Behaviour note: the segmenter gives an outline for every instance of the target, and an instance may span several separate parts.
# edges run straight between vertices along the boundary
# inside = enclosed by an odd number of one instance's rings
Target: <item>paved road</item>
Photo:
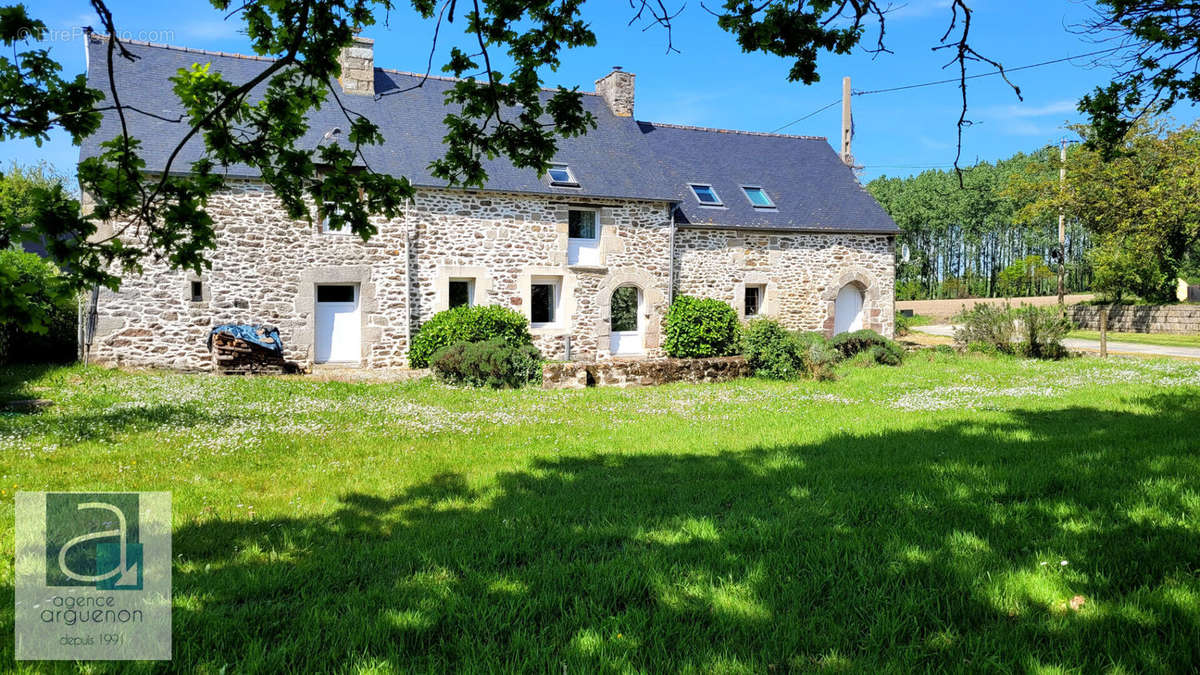
[[[1112,354],[1123,354],[1153,356],[1163,356],[1181,358],[1200,359],[1200,348],[1194,347],[1164,346],[1133,343],[1108,341],[1108,352]],[[1099,352],[1100,347],[1099,340],[1068,338],[1063,340],[1063,345],[1070,350]],[[957,326],[944,324],[913,327],[911,330],[937,336],[952,337]]]

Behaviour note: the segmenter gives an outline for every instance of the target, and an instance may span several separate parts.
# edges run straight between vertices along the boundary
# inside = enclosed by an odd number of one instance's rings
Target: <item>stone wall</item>
[[[1139,306],[1129,305],[1109,305],[1108,330],[1117,332],[1189,334],[1200,333],[1200,305]],[[1072,305],[1068,307],[1068,315],[1075,325],[1082,329],[1099,330],[1100,306],[1094,305]]]
[[[210,199],[218,247],[211,253],[212,269],[202,276],[167,269],[161,262],[146,261],[144,275],[126,277],[119,292],[101,291],[91,360],[101,364],[208,371],[213,365],[205,345],[209,329],[223,323],[269,323],[279,327],[289,360],[311,365],[314,357],[315,285],[325,283],[351,283],[359,285],[362,328],[362,366],[374,368],[405,367],[408,334],[446,305],[450,278],[476,278],[476,304],[500,304],[529,315],[529,282],[537,276],[562,278],[559,322],[534,328],[535,342],[547,358],[564,357],[564,337],[571,334],[573,358],[608,357],[608,300],[614,287],[630,282],[643,286],[647,355],[661,356],[659,328],[666,306],[669,235],[667,204],[626,200],[594,200],[421,190],[401,218],[376,220],[379,231],[368,243],[348,234],[321,231],[318,225],[289,219],[278,200],[257,181],[232,181],[228,189]],[[600,232],[601,264],[584,268],[567,266],[567,212],[570,207],[595,208]],[[191,281],[203,282],[204,300],[191,302]]]
[[[209,200],[218,246],[209,254],[213,267],[204,274],[169,270],[163,262],[145,261],[142,276],[126,275],[118,293],[102,290],[98,301],[96,332],[90,358],[97,363],[139,367],[166,367],[189,370],[211,370],[211,356],[205,345],[211,327],[225,323],[271,323],[279,328],[285,347],[285,359],[311,364],[315,316],[312,298],[314,283],[361,283],[364,366],[397,366],[407,347],[403,298],[404,278],[404,222],[378,220],[379,232],[369,243],[348,234],[319,232],[318,225],[289,219],[280,203],[260,182],[231,180],[229,187]],[[199,279],[205,288],[202,302],[191,302],[191,283]],[[380,300],[397,296],[401,301]]]
[[[464,193],[445,190],[426,190],[418,194],[408,217],[414,231],[411,263],[414,276],[411,301],[414,320],[419,324],[446,307],[450,279],[468,278],[475,279],[475,304],[500,304],[529,316],[529,286],[534,277],[562,280],[559,320],[552,325],[532,327],[535,343],[547,359],[565,358],[565,336],[571,336],[573,360],[609,357],[609,301],[616,286],[634,284],[643,290],[642,321],[646,328],[645,345],[648,357],[661,355],[659,328],[667,307],[670,232],[666,203],[611,200],[541,198],[490,193]],[[599,264],[584,267],[567,265],[568,234],[567,219],[570,208],[596,209],[600,254]]]
[[[699,359],[647,359],[635,360],[615,359],[592,363],[547,363],[543,369],[543,387],[547,389],[580,389],[592,386],[608,386],[621,387],[658,385],[674,382],[720,382],[750,376],[751,370],[745,359],[741,356]]]
[[[730,303],[745,318],[745,287],[751,284],[765,287],[765,299],[760,314],[778,319],[790,329],[818,331],[833,334],[834,304],[838,291],[847,284],[854,284],[864,293],[863,326],[890,337],[894,330],[894,259],[892,237],[883,235],[753,232],[712,229],[688,228],[678,230],[675,243],[677,272],[676,291],[681,294],[716,298]]]
[[[162,262],[146,261],[144,275],[126,277],[119,293],[101,291],[91,360],[111,365],[209,370],[213,365],[205,344],[211,327],[224,323],[268,323],[279,327],[288,360],[309,366],[315,358],[315,287],[320,284],[354,284],[359,287],[362,343],[360,365],[370,368],[405,368],[409,335],[448,303],[450,280],[466,278],[474,281],[475,304],[499,304],[530,316],[530,283],[548,277],[561,285],[556,322],[532,327],[535,343],[548,359],[563,359],[568,336],[573,360],[592,361],[610,359],[610,300],[615,289],[631,284],[642,291],[639,317],[647,359],[661,358],[661,323],[670,299],[671,241],[668,203],[420,189],[402,217],[375,220],[379,232],[367,243],[349,234],[322,231],[319,225],[289,219],[278,200],[259,182],[239,179],[209,201],[218,245],[210,256],[213,268],[201,276],[168,269]],[[890,335],[893,327],[891,238],[877,235],[744,233],[712,229],[680,229],[676,235],[676,292],[719,298],[742,310],[745,283],[763,283],[767,290],[764,311],[794,328],[831,331],[833,298],[845,283],[858,284],[864,291],[866,325]],[[573,208],[597,211],[599,259],[586,266],[568,265],[568,211]],[[203,283],[201,300],[191,300],[191,281]]]

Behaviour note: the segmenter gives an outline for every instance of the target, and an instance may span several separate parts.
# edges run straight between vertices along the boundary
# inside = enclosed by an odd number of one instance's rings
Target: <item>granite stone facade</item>
[[[728,302],[746,319],[745,290],[750,284],[762,287],[763,297],[759,314],[777,319],[790,329],[832,333],[834,326],[834,305],[838,292],[850,283],[863,293],[863,326],[891,337],[894,329],[894,262],[893,239],[887,235],[762,232],[690,228],[679,230],[676,236],[675,261],[678,276],[677,293],[702,297],[712,297]]]
[[[661,358],[661,325],[675,281],[675,292],[723,299],[744,313],[744,286],[759,283],[766,289],[762,314],[778,318],[791,328],[832,331],[833,299],[842,286],[853,283],[864,292],[864,325],[891,335],[893,262],[891,237],[884,235],[786,233],[677,228],[672,238],[671,204],[660,201],[547,196],[422,188],[401,218],[376,221],[380,231],[369,241],[288,218],[278,200],[260,182],[235,180],[209,203],[217,231],[217,248],[211,253],[212,269],[199,276],[147,261],[143,275],[126,277],[119,292],[102,291],[96,308],[94,337],[89,357],[93,362],[123,366],[210,370],[213,364],[205,343],[211,327],[225,323],[267,323],[279,327],[288,359],[307,366],[316,359],[315,288],[321,284],[355,284],[359,289],[362,367],[404,368],[410,336],[424,321],[448,306],[450,281],[470,280],[476,304],[499,304],[529,315],[531,283],[558,284],[557,320],[532,328],[536,344],[549,359],[566,359],[569,338],[571,360],[600,361],[610,359],[610,301],[616,288],[628,285],[640,288],[639,316],[646,358]],[[568,264],[568,211],[595,210],[598,255],[584,266]]]

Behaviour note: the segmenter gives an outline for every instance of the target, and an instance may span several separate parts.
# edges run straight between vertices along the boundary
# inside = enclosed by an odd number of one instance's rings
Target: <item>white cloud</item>
[[[1026,118],[1068,114],[1076,113],[1078,102],[1071,100],[1062,100],[1038,106],[1029,106],[1021,104],[1008,105],[1001,108],[1003,114],[1012,117],[1022,117]]]

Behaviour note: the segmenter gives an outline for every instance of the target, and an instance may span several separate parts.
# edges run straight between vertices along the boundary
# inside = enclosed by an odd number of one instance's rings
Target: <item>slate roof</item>
[[[569,164],[581,188],[555,188],[530,169],[518,169],[503,158],[485,162],[488,178],[485,190],[550,195],[641,199],[677,203],[676,219],[679,224],[764,229],[896,233],[898,228],[841,162],[824,138],[762,134],[648,123],[613,115],[600,95],[585,93],[582,104],[596,117],[597,128],[578,138],[560,140],[556,160]],[[141,154],[149,172],[162,171],[169,155],[187,128],[177,121],[182,111],[168,78],[195,63],[207,63],[231,82],[246,82],[270,65],[269,59],[128,41],[136,62],[114,57],[114,75],[122,104],[142,111],[126,111],[130,134],[141,141]],[[419,88],[420,75],[375,68],[375,97],[340,95],[343,103],[378,124],[387,142],[363,150],[367,161],[375,171],[406,176],[418,187],[446,187],[446,183],[429,175],[428,164],[443,154],[444,95],[454,81],[432,76]],[[349,125],[340,109],[330,104],[309,114],[310,131],[303,143],[314,148],[332,128],[347,133]],[[88,40],[88,83],[108,96],[107,39],[93,34]],[[107,111],[98,133],[84,140],[80,159],[98,154],[100,141],[119,135],[120,123],[115,111]],[[689,181],[712,184],[724,202],[724,208],[701,207],[688,186]],[[778,208],[756,210],[740,190],[741,185],[763,186]],[[203,150],[202,141],[193,138],[172,164],[171,171],[186,171]],[[227,167],[229,176],[252,177],[258,173],[248,166]]]

